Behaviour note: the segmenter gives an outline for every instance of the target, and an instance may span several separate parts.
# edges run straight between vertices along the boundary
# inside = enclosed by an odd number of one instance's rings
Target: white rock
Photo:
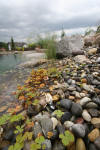
[[[50,93],[46,93],[48,94],[45,94],[46,98],[46,103],[52,103],[53,99]]]
[[[80,100],[80,105],[83,106],[87,104],[89,102],[91,102],[91,99],[87,97],[85,97]]]
[[[91,117],[87,111],[88,110],[83,110],[82,116],[85,121],[90,122],[91,121]]]
[[[80,93],[81,98],[85,97],[87,95],[84,93]]]
[[[51,119],[53,123],[53,129],[55,129],[58,123],[58,120],[56,118],[52,117]]]
[[[73,122],[69,121],[65,121],[64,125],[66,129],[71,129],[71,127],[75,124]]]
[[[92,92],[94,91],[94,87],[90,85],[88,85],[85,83],[83,84],[82,85],[83,89],[87,91]]]

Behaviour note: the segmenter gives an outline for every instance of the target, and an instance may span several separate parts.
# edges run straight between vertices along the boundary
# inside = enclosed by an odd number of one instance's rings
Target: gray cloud
[[[45,0],[0,0],[0,40],[6,40],[6,41],[10,40],[10,37],[13,36],[15,40],[19,40],[28,39],[26,38],[33,34],[33,36],[38,33],[52,31],[58,30],[62,29],[62,25],[65,29],[77,28],[82,27],[95,26],[100,20],[100,15],[99,17],[100,11],[100,0],[72,0],[68,1],[64,0],[49,0],[51,1]]]

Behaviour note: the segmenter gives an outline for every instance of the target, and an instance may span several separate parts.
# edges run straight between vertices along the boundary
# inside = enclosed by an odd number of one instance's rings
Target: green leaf
[[[36,143],[41,145],[45,140],[46,139],[42,136],[38,137],[35,139],[35,141]]]
[[[60,110],[55,110],[54,112],[55,116],[56,114],[58,118],[61,118],[64,113],[65,112],[63,112]]]
[[[14,146],[12,145],[11,145],[8,150],[14,150]]]
[[[30,150],[38,150],[42,147],[40,145],[36,143],[32,143],[31,146]]]
[[[64,134],[60,134],[59,137],[61,139],[64,146],[69,146],[74,143],[75,139],[74,136],[70,131],[66,130]]]

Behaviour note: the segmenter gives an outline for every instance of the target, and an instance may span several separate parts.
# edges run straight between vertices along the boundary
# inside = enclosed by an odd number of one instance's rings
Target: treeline
[[[3,48],[7,50],[8,50],[8,43],[2,42],[0,42],[0,49]]]

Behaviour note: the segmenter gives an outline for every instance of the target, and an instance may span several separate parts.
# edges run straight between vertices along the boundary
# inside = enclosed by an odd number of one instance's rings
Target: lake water
[[[0,74],[5,72],[6,71],[14,68],[21,63],[25,62],[26,58],[23,54],[3,54],[5,55],[0,55]]]

